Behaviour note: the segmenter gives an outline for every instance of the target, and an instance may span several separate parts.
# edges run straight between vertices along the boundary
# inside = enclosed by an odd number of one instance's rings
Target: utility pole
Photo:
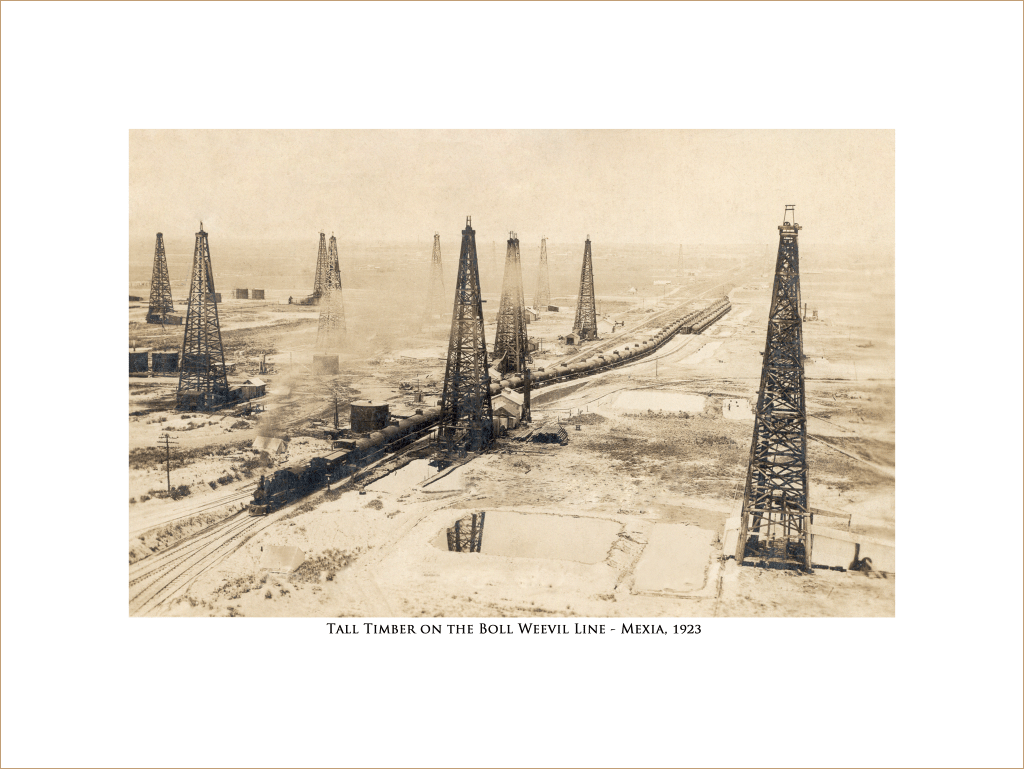
[[[165,433],[161,438],[163,442],[166,452],[166,464],[167,486],[168,494],[171,490],[170,473],[170,449],[171,445],[178,445],[174,442],[172,442],[171,437]]]

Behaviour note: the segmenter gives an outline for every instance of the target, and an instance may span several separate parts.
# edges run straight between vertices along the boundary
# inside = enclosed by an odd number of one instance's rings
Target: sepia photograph
[[[469,131],[132,131],[129,137],[129,608],[131,616],[521,617],[894,616],[896,591],[895,428],[895,136],[893,131]]]
[[[1024,3],[632,2],[6,2],[0,4],[5,459],[3,470],[0,766],[619,767],[1022,766],[1024,521],[1007,490],[1021,485],[1024,279]],[[127,264],[128,410],[112,375],[123,363]]]

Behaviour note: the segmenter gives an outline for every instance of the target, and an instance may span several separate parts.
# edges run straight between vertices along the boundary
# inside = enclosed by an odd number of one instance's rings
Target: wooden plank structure
[[[795,207],[787,204],[783,224],[779,226],[780,236],[764,356],[735,557],[741,564],[746,557],[770,568],[801,568],[809,571],[812,565],[808,489],[806,411],[800,304],[798,233],[801,228],[795,221]]]

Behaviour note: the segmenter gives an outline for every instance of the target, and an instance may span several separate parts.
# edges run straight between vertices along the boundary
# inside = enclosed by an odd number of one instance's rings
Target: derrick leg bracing
[[[507,243],[507,252],[501,302],[498,317],[495,341],[491,356],[502,374],[514,372],[522,374],[529,360],[525,305],[522,283],[521,263],[518,239],[513,232]]]
[[[582,342],[597,339],[597,325],[591,249],[591,242],[588,235],[585,244],[585,250],[582,269],[579,293],[573,330]]]
[[[166,316],[173,313],[173,302],[162,232],[156,234],[156,242],[147,322],[162,322]]]
[[[325,233],[321,232],[319,235],[318,257],[313,291],[312,295],[315,301],[319,302],[321,298],[326,292],[332,269],[328,254]]]
[[[332,235],[329,243],[327,262],[329,268],[320,300],[320,313],[316,347],[321,350],[334,350],[343,344],[346,333],[346,324],[336,237]]]
[[[458,268],[439,426],[439,440],[450,453],[458,449],[478,450],[490,443],[493,429],[493,420],[489,389],[490,382],[482,310],[475,232],[471,226],[471,218],[467,217],[466,229],[462,233],[462,241]]]
[[[220,329],[208,239],[201,222],[200,231],[196,233],[196,241],[184,337],[180,362],[180,371],[177,395],[177,408],[191,410],[210,410],[225,402],[228,395],[227,375]]]
[[[759,392],[741,514],[736,559],[742,563],[745,557],[777,568],[795,566],[810,570],[812,540],[809,529],[808,476],[806,444],[806,412],[800,308],[798,233],[801,227],[794,222],[793,206],[787,206],[784,224],[779,226],[780,237]]]

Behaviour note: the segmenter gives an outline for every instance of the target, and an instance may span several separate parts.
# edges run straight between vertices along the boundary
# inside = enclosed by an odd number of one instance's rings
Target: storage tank
[[[339,374],[339,355],[313,355],[312,372],[315,374]]]
[[[350,422],[352,431],[356,433],[364,433],[383,430],[387,426],[389,419],[389,405],[383,402],[369,400],[353,401],[350,407]]]
[[[172,373],[178,371],[179,352],[152,352],[152,371],[158,373]]]
[[[148,352],[133,352],[129,351],[129,373],[139,373],[148,371]]]

